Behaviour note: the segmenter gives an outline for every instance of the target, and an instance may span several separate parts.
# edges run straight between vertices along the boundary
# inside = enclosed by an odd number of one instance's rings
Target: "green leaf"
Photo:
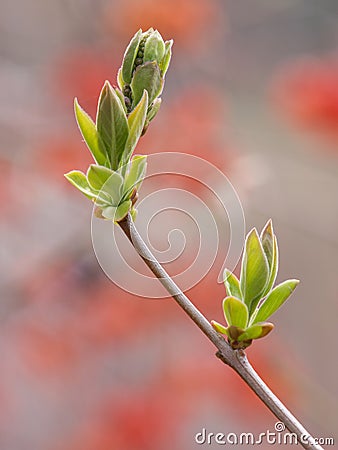
[[[94,159],[98,164],[102,165],[106,165],[108,161],[106,151],[104,145],[101,140],[94,123],[90,117],[81,107],[78,102],[77,98],[75,98],[74,103],[74,107],[77,123],[83,137]]]
[[[282,282],[271,291],[263,302],[259,307],[258,311],[253,321],[253,323],[261,322],[267,319],[275,312],[279,309],[292,293],[296,287],[299,283],[299,280],[293,279]]]
[[[246,239],[244,252],[242,262],[240,282],[240,286],[244,301],[249,310],[249,315],[251,315],[260,299],[261,299],[268,281],[269,275],[269,266],[260,240],[255,227],[248,235]]]
[[[165,44],[160,33],[156,30],[154,30],[146,40],[144,51],[144,61],[155,61],[160,62],[164,56],[165,52]]]
[[[222,334],[224,334],[228,336],[228,331],[226,327],[219,323],[213,320],[211,322],[212,327],[218,332]]]
[[[122,198],[122,191],[123,179],[121,175],[117,172],[112,171],[100,166],[91,165],[88,170],[87,174],[87,178],[90,185],[102,193],[110,196],[111,201],[110,201],[113,206],[118,206]]]
[[[121,72],[124,83],[130,84],[132,77],[132,73],[139,46],[142,36],[142,30],[140,29],[133,37],[130,42],[124,54],[122,67]]]
[[[170,40],[165,42],[165,51],[164,56],[162,60],[159,65],[159,67],[161,71],[162,76],[164,77],[168,69],[170,62],[172,54],[172,50],[173,40]]]
[[[131,194],[134,188],[138,189],[145,175],[147,162],[147,156],[141,155],[135,155],[129,164],[129,171],[125,177],[124,183],[123,194],[126,197]]]
[[[158,64],[155,62],[147,62],[137,67],[134,73],[131,84],[133,100],[133,105],[137,105],[141,98],[143,94],[144,89],[146,89],[148,93],[149,99],[150,104],[154,99],[160,95],[163,86],[163,82]]]
[[[240,288],[240,284],[238,278],[232,273],[229,270],[225,269],[224,274],[224,282],[226,290],[228,296],[232,296],[238,298],[238,299],[242,299],[242,294]]]
[[[64,174],[65,178],[74,186],[79,190],[88,198],[92,200],[97,198],[97,193],[93,193],[91,188],[89,185],[85,174],[80,171],[73,170],[75,171],[71,171],[68,173]]]
[[[238,337],[238,341],[240,342],[249,340],[262,338],[272,331],[274,327],[274,325],[270,323],[266,322],[261,322],[256,324],[255,324],[246,329],[244,333],[243,333]]]
[[[127,163],[135,148],[142,133],[145,122],[147,112],[148,104],[148,94],[146,90],[144,90],[141,100],[139,102],[132,112],[129,114],[128,119],[129,134],[125,146],[125,150],[123,162]]]
[[[129,200],[124,202],[120,205],[118,207],[110,206],[107,207],[102,209],[102,215],[107,219],[112,220],[115,222],[117,222],[121,220],[127,215],[129,211],[132,206],[132,202]]]
[[[229,326],[233,325],[240,328],[245,328],[247,324],[248,320],[248,309],[246,305],[240,300],[234,297],[229,296],[225,298],[223,302],[223,309],[226,320]]]
[[[118,96],[108,81],[106,81],[100,95],[97,118],[97,130],[104,144],[111,161],[111,168],[116,171],[123,156],[125,146],[128,136],[128,125],[125,111]]]

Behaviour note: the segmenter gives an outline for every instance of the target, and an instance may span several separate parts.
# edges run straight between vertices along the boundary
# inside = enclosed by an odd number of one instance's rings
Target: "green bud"
[[[149,103],[153,102],[161,93],[164,85],[164,77],[169,65],[171,54],[172,40],[164,42],[160,32],[151,28],[144,32],[140,30],[134,35],[129,44],[124,55],[122,66],[118,73],[118,84],[124,95],[124,103],[126,107],[127,113],[130,113],[139,101],[145,88],[149,95]],[[152,118],[147,118],[147,125],[157,112],[159,105],[156,104]]]

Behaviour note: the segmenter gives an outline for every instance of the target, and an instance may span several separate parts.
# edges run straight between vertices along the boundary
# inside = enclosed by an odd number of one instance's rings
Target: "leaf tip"
[[[273,223],[271,217],[267,222],[263,228],[262,232],[261,233],[261,238],[265,235],[270,235],[271,237],[274,236]]]

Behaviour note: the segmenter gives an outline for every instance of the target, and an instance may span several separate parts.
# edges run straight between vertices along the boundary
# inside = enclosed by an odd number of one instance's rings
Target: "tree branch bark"
[[[204,315],[198,310],[174,282],[150,251],[136,229],[129,213],[124,219],[118,223],[137,252],[172,297],[216,347],[218,351],[216,355],[221,361],[235,370],[244,381],[255,393],[270,410],[278,420],[282,422],[289,431],[297,435],[298,442],[305,449],[312,449],[316,450],[323,449],[303,426],[268,387],[253,368],[249,362],[243,350],[233,350],[221,334],[216,332]]]

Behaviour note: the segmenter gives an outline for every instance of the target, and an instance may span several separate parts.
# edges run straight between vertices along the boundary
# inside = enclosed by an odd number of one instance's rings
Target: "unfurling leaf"
[[[111,162],[111,167],[113,170],[117,170],[122,159],[129,131],[125,110],[120,100],[112,86],[106,81],[100,95],[97,118],[97,130],[105,146],[105,148]]]
[[[246,239],[244,252],[242,262],[240,282],[240,286],[243,297],[243,299],[249,310],[249,314],[251,315],[265,290],[269,276],[269,269],[268,262],[255,227],[248,235]]]
[[[299,283],[299,280],[291,279],[284,282],[278,285],[268,294],[266,298],[263,302],[259,307],[258,311],[254,318],[253,323],[262,322],[269,318],[271,315],[279,309],[292,293],[296,287]]]
[[[248,321],[248,310],[246,305],[240,300],[234,297],[229,296],[225,298],[223,302],[223,309],[226,320],[229,326],[233,325],[234,326],[245,329]]]

